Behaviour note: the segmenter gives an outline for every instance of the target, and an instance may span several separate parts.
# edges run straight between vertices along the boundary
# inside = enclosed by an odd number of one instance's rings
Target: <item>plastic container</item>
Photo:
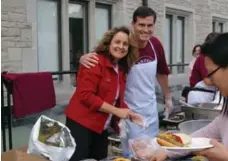
[[[190,134],[196,131],[212,122],[212,120],[204,120],[200,119],[202,120],[192,120],[183,122],[178,125],[178,127],[180,130],[180,132],[188,134]]]

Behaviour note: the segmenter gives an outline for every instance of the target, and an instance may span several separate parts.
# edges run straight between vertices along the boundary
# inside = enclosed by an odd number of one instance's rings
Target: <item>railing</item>
[[[172,74],[178,74],[186,72],[185,71],[185,67],[189,65],[190,64],[185,63],[183,64],[180,63],[176,64],[170,64],[168,65]],[[176,67],[176,69],[174,72],[174,67]]]
[[[13,148],[12,137],[12,109],[13,105],[11,105],[11,99],[12,91],[11,84],[9,84],[5,79],[4,81],[4,77],[2,75],[1,86],[1,123],[2,137],[3,151],[6,151],[6,130],[8,127],[8,137],[9,149],[11,149]],[[54,76],[56,75],[60,76],[68,74],[77,74],[77,71],[57,71],[50,73]],[[169,68],[176,67],[183,67],[189,65],[187,64],[171,64],[167,66],[171,67]],[[6,95],[7,103],[5,106],[5,100],[4,102],[5,97],[4,86],[6,90]]]
[[[12,137],[12,108],[13,106],[11,102],[12,88],[11,84],[6,81],[2,75],[1,78],[1,101],[1,121],[2,139],[2,144],[3,150],[1,151],[5,151],[7,150],[6,145],[7,140],[6,139],[6,131],[8,128],[8,148],[9,150],[13,148]],[[59,76],[67,74],[77,74],[77,72],[75,71],[56,71],[58,72],[53,72],[50,74],[55,75],[59,75]],[[4,102],[5,97],[4,86],[6,90],[6,102],[7,102],[5,106],[5,100]]]
[[[183,64],[170,64],[167,66],[172,67],[179,67],[188,66],[190,64],[185,63]]]

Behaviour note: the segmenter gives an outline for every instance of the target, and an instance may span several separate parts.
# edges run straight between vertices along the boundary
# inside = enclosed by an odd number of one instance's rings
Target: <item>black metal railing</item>
[[[190,65],[187,63],[183,63],[185,64],[170,64],[167,66],[172,67],[182,67]]]
[[[11,84],[7,82],[3,76],[1,76],[2,79],[1,82],[1,121],[2,139],[3,151],[6,151],[7,147],[6,146],[6,131],[8,128],[8,141],[9,145],[8,148],[9,150],[13,148],[12,137],[12,108],[13,106],[11,102],[12,88]],[[61,77],[62,75],[71,74],[77,74],[77,71],[57,71],[55,72],[51,72],[52,75],[55,76],[57,75]],[[167,65],[172,69],[174,67],[184,67],[188,65],[189,64],[169,64],[171,65]],[[6,105],[5,106],[5,99],[6,98]],[[4,87],[6,90],[6,92],[5,91],[4,93]],[[5,93],[7,94],[6,95],[6,97],[5,97]]]
[[[12,128],[12,110],[13,106],[11,98],[12,92],[12,84],[8,82],[5,79],[3,75],[1,77],[1,101],[1,121],[2,139],[2,144],[3,152],[7,150],[7,134],[6,130],[8,129],[8,150],[12,149],[13,147]],[[54,72],[51,72],[52,75],[58,75],[60,76],[68,74],[77,74],[77,71],[58,71]],[[6,92],[3,90],[6,89]],[[5,97],[6,99],[6,104],[5,101]],[[3,71],[2,73],[4,73]],[[5,96],[6,94],[6,98]]]
[[[180,63],[176,64],[169,64],[168,66],[170,69],[171,73],[172,73],[175,66],[177,68],[176,72],[177,70],[177,74],[184,73],[185,71],[185,67],[189,65],[190,64],[185,63],[181,64],[183,63]]]

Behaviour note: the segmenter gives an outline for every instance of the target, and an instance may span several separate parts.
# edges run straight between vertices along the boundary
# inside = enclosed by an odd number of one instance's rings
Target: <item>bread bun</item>
[[[173,147],[182,147],[187,145],[191,143],[191,137],[189,135],[182,133],[174,133],[176,134],[170,133],[161,133],[163,134],[159,134],[157,138],[157,143],[162,146]]]
[[[157,141],[159,145],[169,147],[175,147],[177,146],[165,140],[158,138],[157,137]]]

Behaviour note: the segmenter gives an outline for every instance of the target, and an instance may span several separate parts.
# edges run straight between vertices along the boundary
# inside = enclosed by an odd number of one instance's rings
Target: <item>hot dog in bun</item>
[[[157,140],[158,144],[162,146],[173,147],[180,147],[187,146],[191,141],[191,137],[186,134],[180,133],[172,134],[174,133],[163,133],[158,135]]]

